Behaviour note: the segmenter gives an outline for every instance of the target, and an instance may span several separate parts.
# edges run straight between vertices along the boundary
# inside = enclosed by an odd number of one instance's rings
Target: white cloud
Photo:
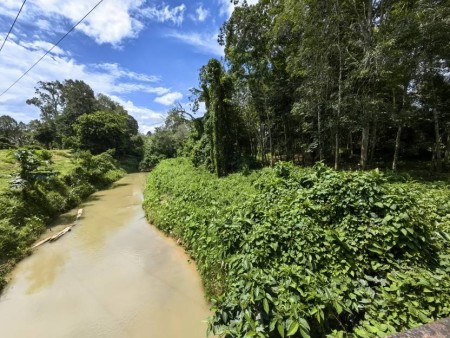
[[[101,3],[76,29],[82,32],[95,40],[98,44],[108,43],[118,47],[124,39],[136,37],[144,26],[142,22],[135,18],[135,14],[142,6],[145,0],[108,0]],[[94,0],[36,0],[26,4],[22,13],[19,19],[23,22],[35,23],[37,27],[46,30],[50,21],[53,30],[61,31],[65,31],[73,24],[77,22],[95,6],[98,1]],[[7,0],[3,0],[0,4],[0,15],[9,15],[20,5],[17,1]],[[71,22],[67,26],[67,20]]]
[[[51,30],[52,26],[50,22],[44,19],[39,19],[35,21],[36,26],[41,30]]]
[[[230,0],[218,0],[219,6],[219,12],[221,16],[225,16],[224,15],[228,18],[232,16],[231,15],[234,10],[235,5],[231,3]]]
[[[164,125],[164,122],[159,122],[161,123],[147,124],[140,124],[140,129],[142,133],[147,134],[148,132],[152,132],[153,133],[156,129],[156,128],[160,127]]]
[[[28,49],[39,51],[43,54],[52,47],[53,47],[53,44],[45,41],[39,40],[35,40],[37,41],[29,42],[25,42],[23,41],[19,44]],[[52,49],[52,50],[51,54],[62,55],[67,53],[57,46]]]
[[[197,17],[196,16],[197,21],[201,22],[205,21],[209,14],[209,11],[207,9],[203,8],[203,5],[201,4],[197,7],[196,11]]]
[[[157,120],[158,121],[164,120],[165,117],[164,114],[145,107],[136,106],[131,100],[126,100],[114,95],[109,96],[115,101],[122,105],[129,113],[140,120],[151,121]]]
[[[140,73],[136,73],[128,70],[123,69],[119,64],[115,63],[102,63],[102,64],[95,65],[97,69],[113,73],[119,78],[128,78],[134,80],[146,82],[156,82],[160,81],[160,77],[158,76],[144,74]]]
[[[114,88],[113,92],[122,94],[134,92],[143,92],[151,94],[162,95],[166,94],[166,93],[170,92],[170,89],[162,87],[152,87],[145,84],[133,83],[128,83],[124,82],[126,83],[117,83]]]
[[[181,93],[177,92],[171,92],[162,96],[155,98],[155,102],[168,106],[172,105],[177,101],[182,99],[183,97],[183,95]]]
[[[163,125],[165,120],[165,114],[158,112],[148,108],[144,107],[135,106],[134,103],[128,100],[124,100],[119,97],[115,96],[111,96],[112,99],[120,104],[139,122],[139,126],[140,132],[145,134],[149,131],[154,131],[156,127]]]
[[[194,32],[186,32],[173,31],[168,33],[167,32],[167,36],[177,39],[196,48],[197,51],[202,53],[213,54],[219,56],[223,56],[224,52],[223,47],[218,44],[217,40],[218,34],[209,34]]]
[[[235,5],[229,0],[218,0],[219,8],[219,14],[222,16],[226,16],[227,18],[231,17],[232,14],[236,5]],[[258,0],[247,0],[247,4],[250,5],[254,5],[258,3],[260,1]],[[243,1],[241,0],[240,2],[242,3]]]
[[[81,79],[91,86],[96,93],[102,93],[109,96],[124,106],[136,119],[140,124],[160,123],[164,118],[162,114],[146,107],[138,106],[122,96],[127,93],[136,92],[146,93],[154,95],[165,95],[171,91],[161,86],[152,86],[152,82],[159,81],[159,77],[151,75],[138,73],[125,69],[116,64],[107,63],[95,65],[78,64],[66,51],[62,50],[57,54],[45,58],[26,76],[6,93],[0,97],[0,115],[9,115],[19,121],[26,122],[39,117],[39,112],[36,107],[26,105],[25,101],[34,95],[34,89],[38,81],[49,81],[71,79]],[[0,74],[2,74],[2,80],[0,84],[0,93],[16,80],[33,63],[42,56],[42,50],[34,48],[38,46],[44,46],[49,42],[43,41],[34,41],[28,44],[23,42],[19,44],[16,40],[12,38],[9,42],[8,48],[4,48],[0,60]]]
[[[154,20],[158,22],[165,22],[170,21],[176,25],[181,25],[184,20],[184,14],[187,7],[183,4],[171,8],[170,6],[163,3],[162,5],[158,6],[153,6],[142,9],[140,14],[147,18]]]
[[[0,10],[1,15],[7,16],[13,18],[15,18],[18,12],[18,11],[22,4],[21,2],[14,0],[2,0],[2,1],[0,5],[1,12]]]

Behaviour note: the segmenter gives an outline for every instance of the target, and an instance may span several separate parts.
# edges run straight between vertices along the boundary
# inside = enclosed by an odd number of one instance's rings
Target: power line
[[[6,93],[13,87],[26,75],[43,59],[56,47],[60,44],[60,42],[72,32],[81,22],[99,6],[104,0],[100,0],[85,16],[81,19],[66,33],[54,44],[53,45],[42,57],[38,60],[25,72],[11,85],[5,90],[0,94],[0,97],[4,95]]]
[[[21,7],[20,8],[18,14],[17,14],[11,27],[7,34],[7,35],[3,42],[1,48],[0,46],[0,51],[2,50],[15,24],[25,4],[27,0],[24,0]]]

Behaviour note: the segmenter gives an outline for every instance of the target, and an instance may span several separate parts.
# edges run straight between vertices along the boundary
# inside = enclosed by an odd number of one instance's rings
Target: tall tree
[[[103,112],[99,111],[91,114],[85,114],[79,117],[74,125],[74,129],[77,137],[79,146],[82,149],[89,150],[96,155],[109,149],[115,149],[117,154],[121,156],[128,154],[130,143],[130,136],[128,132],[127,120],[127,116],[122,114],[112,114],[108,112]]]
[[[46,82],[38,81],[38,87],[35,87],[35,92],[36,96],[30,99],[26,100],[26,104],[33,105],[39,108],[41,112],[41,119],[45,122],[54,121],[62,112],[65,106],[65,99],[62,94],[63,85],[58,81]]]
[[[4,116],[0,116],[0,137],[7,139],[8,141],[12,143],[16,143],[17,140],[20,132],[19,125],[16,120],[11,117],[7,115],[2,115]]]
[[[61,123],[66,127],[65,130],[66,133],[72,134],[72,129],[71,127],[77,118],[85,114],[93,113],[96,109],[96,105],[97,103],[94,92],[90,86],[83,81],[79,80],[73,80],[69,79],[64,81],[61,94],[66,104],[65,105],[61,119]]]
[[[238,146],[238,139],[236,126],[239,122],[234,112],[234,108],[232,102],[233,82],[229,75],[225,72],[223,67],[217,59],[211,59],[206,66],[202,67],[200,74],[200,89],[198,93],[200,96],[199,100],[205,102],[206,109],[206,113],[204,117],[204,128],[202,136],[198,142],[199,146],[199,156],[204,156],[204,161],[212,170],[218,176],[226,175],[237,163],[239,155]]]

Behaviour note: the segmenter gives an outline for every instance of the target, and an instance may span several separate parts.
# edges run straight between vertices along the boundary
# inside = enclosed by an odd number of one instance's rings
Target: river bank
[[[144,208],[149,221],[169,235],[179,240],[196,261],[214,312],[209,328],[218,336],[313,337],[341,337],[351,334],[358,337],[385,336],[450,316],[450,201],[449,182],[416,182],[400,175],[384,174],[378,170],[363,172],[336,171],[321,164],[308,168],[295,167],[291,164],[280,162],[275,167],[219,178],[202,168],[194,167],[188,159],[163,160],[149,175],[145,195]]]
[[[130,174],[114,184],[113,188],[95,193],[79,207],[84,209],[83,216],[73,231],[56,242],[41,247],[17,265],[12,275],[12,279],[0,299],[0,325],[4,337],[173,337],[189,337],[196,338],[205,336],[206,328],[205,321],[209,313],[195,265],[188,262],[188,258],[182,249],[146,222],[141,205],[145,174]],[[77,209],[58,217],[55,226],[63,226],[74,220]]]
[[[23,149],[18,151],[12,150],[0,150],[1,165],[0,170],[0,290],[7,282],[6,277],[8,273],[18,261],[30,253],[31,244],[44,232],[46,228],[56,216],[78,205],[91,194],[96,191],[104,188],[125,175],[124,171],[113,157],[111,152],[107,152],[94,156],[87,152],[72,153],[71,151],[52,151]]]

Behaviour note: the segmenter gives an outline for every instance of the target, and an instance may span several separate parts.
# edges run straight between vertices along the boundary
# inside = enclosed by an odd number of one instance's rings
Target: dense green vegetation
[[[17,261],[29,253],[29,246],[45,229],[51,219],[59,214],[76,206],[85,198],[97,190],[106,187],[124,175],[125,173],[113,157],[113,151],[106,152],[95,156],[86,151],[74,153],[69,151],[58,150],[52,151],[23,149],[13,150],[0,150],[0,290],[6,282],[6,275]]]
[[[384,336],[450,315],[450,196],[448,181],[416,181],[397,169],[435,178],[450,170],[450,2],[441,0],[329,0],[259,0],[255,6],[240,2],[218,36],[225,51],[224,61],[212,59],[200,69],[198,88],[192,89],[192,112],[205,108],[204,116],[195,117],[180,105],[169,112],[165,124],[143,138],[138,133],[137,123],[121,105],[94,91],[83,81],[39,82],[35,96],[26,102],[39,108],[42,118],[23,125],[6,116],[0,117],[0,149],[11,149],[29,145],[55,149],[70,148],[79,151],[57,169],[50,152],[21,149],[0,154],[0,170],[18,174],[12,183],[0,177],[0,274],[27,251],[27,247],[51,217],[75,204],[97,188],[108,185],[122,174],[113,159],[126,159],[131,166],[140,162],[140,170],[151,170],[143,204],[149,221],[182,242],[197,263],[215,313],[209,323],[210,332],[225,337],[357,337]],[[341,169],[368,169],[377,167],[393,171],[337,171]],[[70,157],[64,151],[53,156]]]
[[[175,107],[168,112],[168,113],[163,126],[155,128],[154,133],[148,133],[145,138],[144,145],[143,158],[139,166],[142,171],[150,170],[156,166],[161,160],[176,157],[183,154],[190,135],[192,130],[191,128],[192,122],[186,119],[184,115],[187,112],[181,107]]]
[[[214,308],[214,315],[210,323],[211,330],[220,336],[239,337],[281,337],[286,336],[305,337],[342,336],[349,334],[362,337],[382,336],[450,315],[450,193],[446,183],[419,183],[402,176],[385,175],[376,170],[365,172],[338,172],[319,164],[311,168],[297,168],[285,163],[278,163],[274,169],[264,169],[247,175],[235,174],[219,179],[204,170],[195,168],[187,159],[163,160],[148,177],[144,206],[148,219],[167,233],[180,240],[195,260]]]
[[[214,309],[209,329],[217,335],[227,337],[265,337],[384,336],[450,315],[450,210],[448,181],[434,181],[450,169],[450,23],[450,2],[437,0],[371,1],[260,0],[253,6],[242,0],[222,29],[218,40],[226,48],[223,62],[213,59],[200,69],[198,88],[192,89],[193,111],[205,107],[204,116],[195,118],[179,106],[177,110],[190,134],[180,142],[174,142],[175,130],[165,127],[155,133],[145,147],[145,157],[152,167],[162,159],[183,155],[185,159],[163,161],[150,173],[144,204],[148,218],[165,232],[179,239],[196,260]],[[373,171],[341,172],[337,169],[366,169],[379,167],[388,173]],[[296,168],[291,164],[300,164],[311,168]],[[399,169],[412,175],[394,173]],[[271,169],[251,170],[270,165]]]
[[[224,63],[212,58],[200,71],[198,88],[192,90],[194,109],[203,101],[206,109],[204,117],[195,121],[195,144],[190,149],[195,163],[200,163],[220,175],[251,166],[256,162],[273,165],[279,159],[309,165],[321,160],[336,168],[358,168],[382,167],[395,169],[407,167],[419,161],[435,172],[450,168],[450,84],[449,77],[450,45],[449,2],[440,0],[359,1],[341,0],[322,1],[310,0],[261,0],[253,6],[242,0],[229,19],[223,26],[218,40],[225,48]]]

